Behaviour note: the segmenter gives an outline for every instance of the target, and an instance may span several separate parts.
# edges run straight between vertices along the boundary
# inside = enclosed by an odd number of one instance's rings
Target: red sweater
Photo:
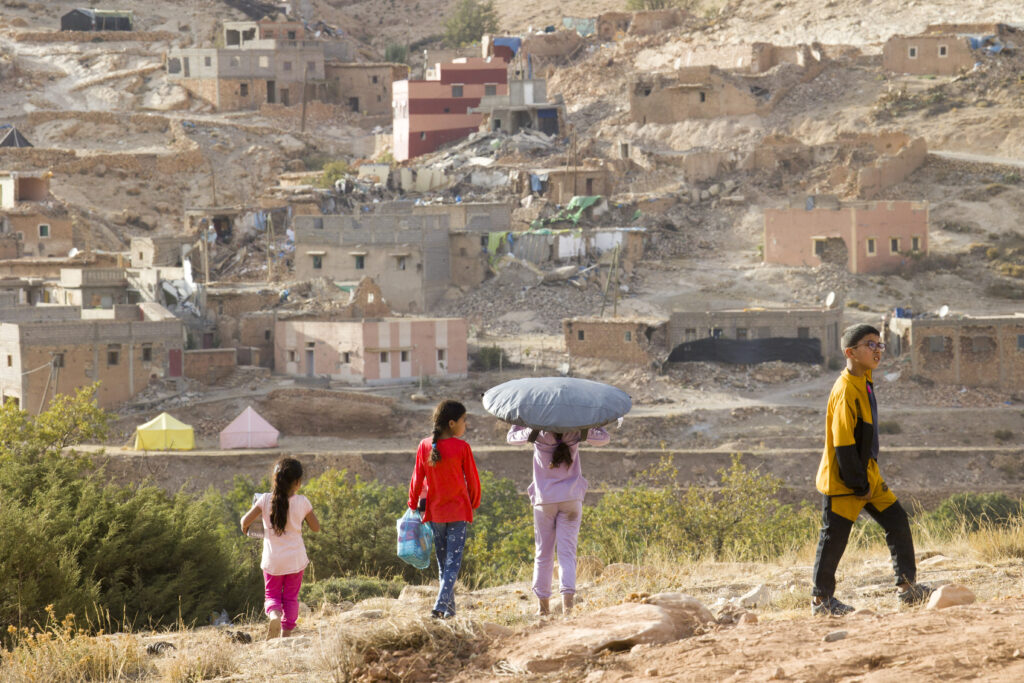
[[[420,442],[416,457],[415,467],[410,484],[408,507],[416,510],[425,482],[427,491],[426,509],[422,520],[443,523],[461,521],[473,522],[473,510],[480,506],[481,486],[477,469],[469,443],[457,438],[442,439],[438,443],[442,461],[432,466],[428,463],[433,443],[429,437]]]

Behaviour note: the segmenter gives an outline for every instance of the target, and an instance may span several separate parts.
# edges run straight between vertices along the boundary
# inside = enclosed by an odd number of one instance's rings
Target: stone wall
[[[184,375],[208,385],[217,383],[231,375],[237,365],[237,357],[235,348],[221,348],[217,349],[187,350],[184,353]]]

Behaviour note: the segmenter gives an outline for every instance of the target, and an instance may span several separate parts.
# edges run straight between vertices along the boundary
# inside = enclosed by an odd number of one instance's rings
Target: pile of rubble
[[[497,275],[467,292],[451,293],[441,305],[439,315],[465,317],[470,323],[488,334],[505,335],[533,332],[561,334],[563,318],[598,314],[601,305],[603,281],[600,276],[600,270],[569,266],[577,274],[563,279],[554,277],[555,270],[547,277],[535,268],[521,261],[511,259]],[[521,316],[505,315],[517,311],[526,311],[531,314],[529,320],[523,320]]]

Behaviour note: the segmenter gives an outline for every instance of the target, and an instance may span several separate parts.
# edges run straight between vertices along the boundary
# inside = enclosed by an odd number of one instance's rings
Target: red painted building
[[[394,114],[393,137],[393,154],[396,160],[402,161],[434,151],[445,144],[465,137],[478,129],[482,119],[482,114],[469,114],[469,108],[477,107],[484,95],[508,95],[508,62],[499,58],[463,58],[452,62],[442,63],[429,70],[426,80],[406,80],[393,82]]]

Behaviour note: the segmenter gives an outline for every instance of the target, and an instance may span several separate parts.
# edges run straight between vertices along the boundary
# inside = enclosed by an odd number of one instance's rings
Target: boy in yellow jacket
[[[825,446],[816,480],[817,489],[823,494],[822,526],[813,573],[812,615],[844,616],[855,609],[835,598],[835,572],[845,549],[854,522],[863,509],[882,526],[891,555],[901,602],[911,605],[923,602],[931,592],[931,588],[915,583],[916,567],[913,543],[907,514],[881,477],[877,461],[879,449],[877,407],[871,373],[879,366],[885,346],[877,329],[867,324],[857,324],[846,329],[841,340],[847,366],[832,387],[827,409]]]

